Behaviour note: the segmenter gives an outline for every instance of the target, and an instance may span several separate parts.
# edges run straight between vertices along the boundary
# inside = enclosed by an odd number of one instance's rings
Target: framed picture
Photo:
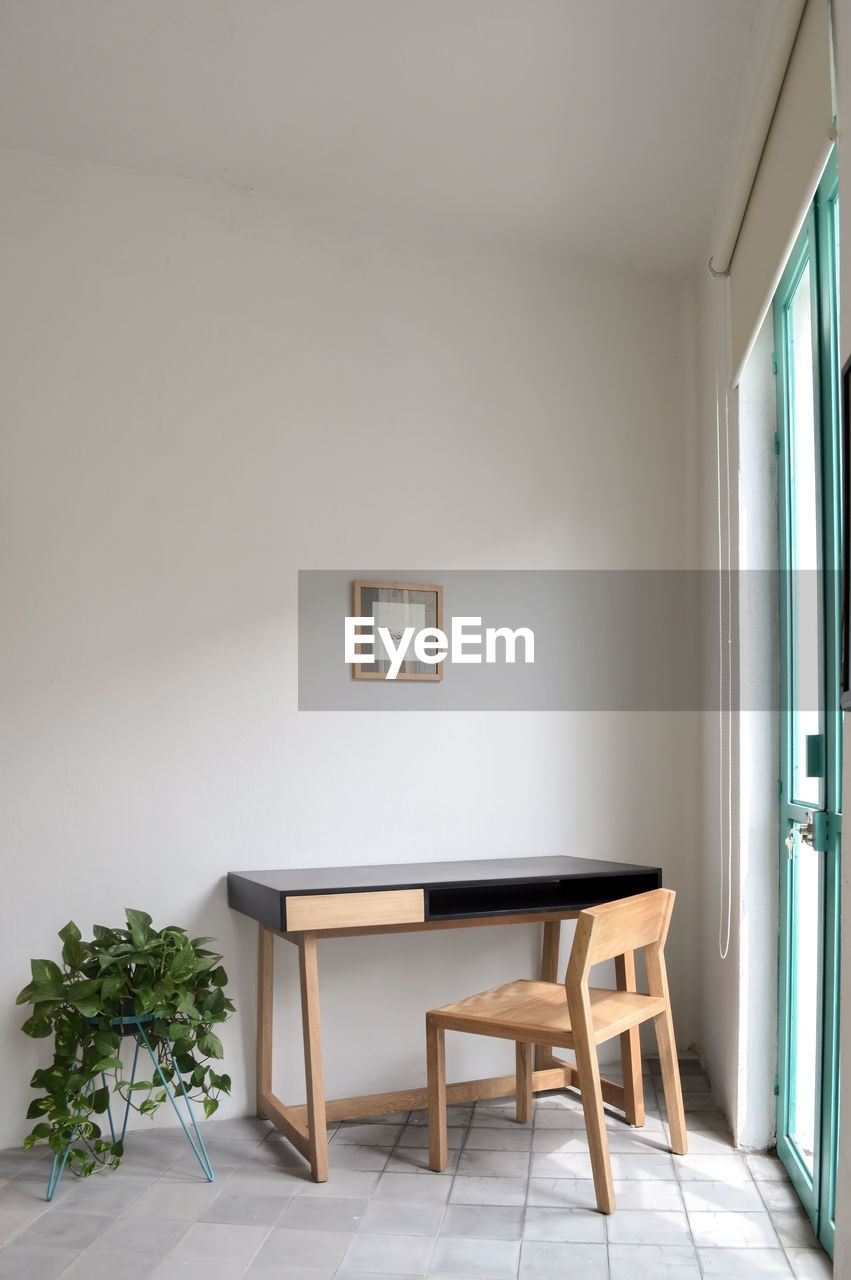
[[[353,677],[357,679],[438,681],[442,679],[442,663],[421,662],[414,653],[413,637],[424,629],[443,629],[443,588],[437,585],[405,582],[356,580],[353,584],[353,616],[374,619],[372,634],[368,634],[368,628],[360,627],[363,641],[358,647],[359,653],[374,655],[374,662],[353,662]],[[395,654],[384,644],[379,628],[387,634]],[[398,658],[399,646],[408,640],[401,663]],[[390,674],[394,666],[398,669],[394,675]]]

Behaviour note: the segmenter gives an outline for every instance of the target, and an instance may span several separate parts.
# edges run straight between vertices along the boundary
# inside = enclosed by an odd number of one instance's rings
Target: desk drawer
[[[419,923],[424,920],[424,893],[421,888],[373,892],[357,892],[316,895],[289,895],[286,899],[286,915],[285,930],[312,930],[398,924]]]

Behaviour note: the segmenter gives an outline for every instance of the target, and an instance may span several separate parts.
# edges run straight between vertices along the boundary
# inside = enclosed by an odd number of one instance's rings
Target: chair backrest
[[[579,914],[564,983],[568,987],[586,983],[590,968],[598,963],[644,948],[651,994],[667,995],[667,989],[654,991],[654,987],[665,986],[663,951],[676,895],[672,890],[662,888],[586,909]]]

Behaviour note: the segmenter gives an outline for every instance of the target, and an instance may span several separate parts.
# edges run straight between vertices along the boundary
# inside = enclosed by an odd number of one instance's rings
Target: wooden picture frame
[[[357,580],[353,582],[353,617],[371,617],[375,619],[376,634],[374,651],[376,660],[370,664],[357,662],[352,663],[353,679],[397,681],[441,681],[443,663],[423,663],[416,658],[410,648],[397,674],[392,680],[388,678],[390,659],[377,634],[378,626],[387,626],[397,638],[404,626],[414,626],[418,632],[425,628],[443,630],[443,589],[440,585],[395,581]]]

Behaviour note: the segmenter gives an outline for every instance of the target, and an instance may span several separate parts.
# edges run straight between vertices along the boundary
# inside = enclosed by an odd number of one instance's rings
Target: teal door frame
[[[839,1106],[839,931],[842,727],[840,710],[841,572],[842,537],[838,322],[838,173],[833,154],[773,300],[778,404],[781,695],[780,826],[780,918],[778,1003],[777,1148],[821,1242],[832,1256],[835,1218],[835,1187]],[[818,571],[801,568],[796,556],[801,531],[795,497],[806,479],[795,473],[801,457],[796,451],[795,335],[791,309],[802,285],[809,287],[812,351],[815,518],[818,544]],[[812,624],[810,601],[819,614],[818,673],[818,733],[803,738],[796,720],[804,699],[800,682],[800,629]],[[801,1052],[801,1027],[815,1034],[814,1080],[801,1083],[797,1075],[808,1054]],[[813,1113],[802,1126],[798,1105],[814,1097]],[[812,1126],[812,1150],[800,1140],[801,1129]],[[810,943],[812,956],[802,954]]]

